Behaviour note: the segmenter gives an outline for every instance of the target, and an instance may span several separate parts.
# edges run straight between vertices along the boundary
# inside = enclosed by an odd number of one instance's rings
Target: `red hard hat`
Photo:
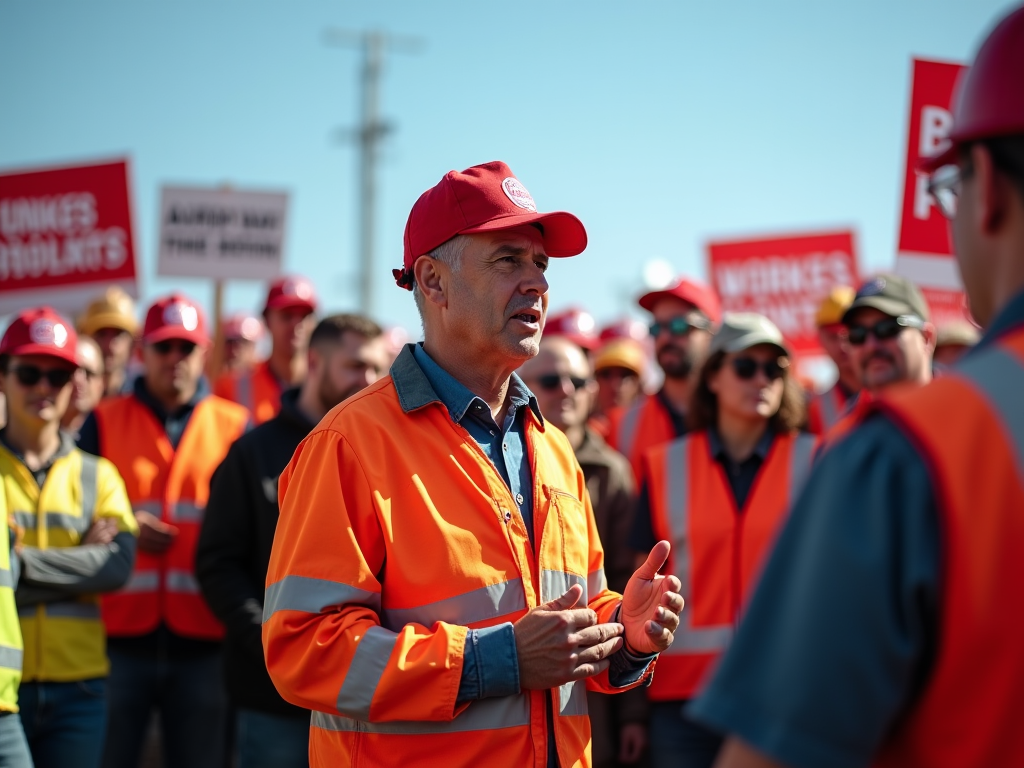
[[[574,307],[563,312],[549,316],[546,320],[543,334],[548,337],[562,336],[588,351],[593,351],[600,346],[600,340],[596,332],[596,324],[593,318],[588,312]]]
[[[971,67],[960,76],[956,90],[953,126],[949,136],[950,146],[940,154],[922,161],[921,168],[930,171],[956,162],[961,145],[982,139],[1024,134],[1024,5],[1008,15],[999,23],[982,44]]]

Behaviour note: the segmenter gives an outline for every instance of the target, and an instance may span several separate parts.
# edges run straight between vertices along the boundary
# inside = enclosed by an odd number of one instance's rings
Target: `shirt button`
[[[517,494],[516,499],[517,503],[521,506],[524,502],[524,498],[522,494],[520,493],[521,494]]]
[[[507,451],[508,450],[508,446],[506,442],[504,445],[503,443],[503,450]]]
[[[509,522],[511,518],[511,512],[508,510],[503,510],[503,515],[505,522]]]
[[[491,429],[493,430],[489,430],[490,435],[495,435],[495,430]]]

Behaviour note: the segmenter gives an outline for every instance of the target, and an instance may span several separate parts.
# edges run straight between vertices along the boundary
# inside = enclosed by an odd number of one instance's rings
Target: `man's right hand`
[[[575,607],[583,593],[582,586],[574,585],[562,596],[531,610],[513,625],[519,666],[520,688],[524,690],[555,688],[567,682],[583,679],[599,674],[609,666],[608,658],[622,647],[623,625],[616,623],[598,624],[596,613],[587,607]]]
[[[161,554],[167,551],[178,534],[177,528],[162,521],[151,513],[139,510],[134,513],[140,529],[138,540],[138,546],[140,550],[156,554]]]

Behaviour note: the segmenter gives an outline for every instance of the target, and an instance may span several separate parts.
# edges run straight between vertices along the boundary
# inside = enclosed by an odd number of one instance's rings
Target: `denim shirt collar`
[[[390,371],[402,410],[407,413],[435,402],[442,404],[448,411],[453,421],[460,422],[475,401],[483,401],[436,363],[423,349],[421,344],[410,343],[405,346],[393,364]],[[509,380],[509,400],[518,408],[528,404],[542,426],[544,421],[535,397],[518,375],[513,372]]]

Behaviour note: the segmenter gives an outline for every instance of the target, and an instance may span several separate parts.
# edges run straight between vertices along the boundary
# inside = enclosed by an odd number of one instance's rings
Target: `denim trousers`
[[[33,768],[32,759],[19,714],[11,712],[1,712],[0,717],[0,768]]]
[[[227,702],[223,684],[221,652],[172,659],[163,653],[127,653],[108,648],[111,667],[109,682],[109,718],[103,768],[136,768],[152,710],[159,712],[162,735],[164,768],[223,768],[225,760],[225,745]]]
[[[71,682],[22,682],[18,695],[21,721],[32,755],[35,768],[62,768],[69,765],[78,768],[98,768],[101,760],[107,717],[107,682],[104,677],[87,680]]]
[[[303,719],[273,715],[252,710],[238,709],[237,714],[236,742],[238,753],[238,768],[309,768],[309,734],[310,722],[308,717]]]
[[[689,719],[684,712],[688,701],[650,702],[650,727],[649,731],[651,763],[654,768],[711,768],[722,745],[724,739],[718,734]]]

